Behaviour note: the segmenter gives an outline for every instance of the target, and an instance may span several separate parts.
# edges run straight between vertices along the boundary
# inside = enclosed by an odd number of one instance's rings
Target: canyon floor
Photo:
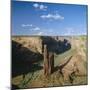
[[[87,85],[87,80],[88,76],[87,67],[88,63],[87,56],[87,37],[85,36],[71,36],[53,37],[33,37],[26,36],[28,37],[22,36],[12,36],[12,56],[12,72],[11,70],[12,75],[11,80],[12,88],[29,88],[46,87],[66,86],[77,85]],[[49,46],[51,51],[54,51],[54,68],[55,68],[53,72],[50,76],[46,78],[44,75],[43,70],[43,64],[42,47],[42,43],[43,39]],[[60,72],[60,68],[65,62],[69,62],[63,67],[62,72],[63,70],[63,76]],[[77,68],[77,71],[74,72],[74,68],[76,70],[75,68]],[[59,40],[59,46],[57,43]],[[67,77],[70,76],[69,78]],[[58,41],[57,39],[58,37]]]

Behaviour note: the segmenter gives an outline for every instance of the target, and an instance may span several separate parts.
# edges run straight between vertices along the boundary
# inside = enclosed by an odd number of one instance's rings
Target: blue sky
[[[86,35],[87,33],[87,6],[85,5],[76,5],[60,4],[45,3],[37,2],[32,2],[18,1],[14,1],[16,0],[12,1],[12,35],[47,35],[45,36],[50,35],[57,36],[57,35],[61,36],[62,34],[62,36],[67,35]]]

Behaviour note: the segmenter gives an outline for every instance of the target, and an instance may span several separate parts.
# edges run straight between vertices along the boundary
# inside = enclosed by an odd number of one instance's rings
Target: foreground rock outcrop
[[[84,64],[87,63],[83,60],[82,56],[77,53],[77,54],[72,56],[62,64],[61,64],[59,68],[60,68],[60,72],[63,76],[65,81],[69,81],[69,80],[73,81],[72,75],[81,76],[86,76],[87,74],[86,68]]]

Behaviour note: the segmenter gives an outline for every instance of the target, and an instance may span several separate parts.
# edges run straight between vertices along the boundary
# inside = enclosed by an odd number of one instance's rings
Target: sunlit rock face
[[[13,37],[13,40],[21,44],[22,44],[23,47],[26,47],[32,51],[38,53],[42,54],[42,39],[39,37]]]

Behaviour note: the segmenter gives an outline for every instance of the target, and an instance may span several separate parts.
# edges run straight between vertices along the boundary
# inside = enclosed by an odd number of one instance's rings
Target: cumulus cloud
[[[59,14],[46,14],[48,15],[43,15],[39,16],[43,19],[47,19],[56,20],[63,20],[65,18]]]
[[[33,7],[37,9],[46,11],[47,10],[47,6],[46,6],[42,4],[35,3],[34,5],[33,3]]]

